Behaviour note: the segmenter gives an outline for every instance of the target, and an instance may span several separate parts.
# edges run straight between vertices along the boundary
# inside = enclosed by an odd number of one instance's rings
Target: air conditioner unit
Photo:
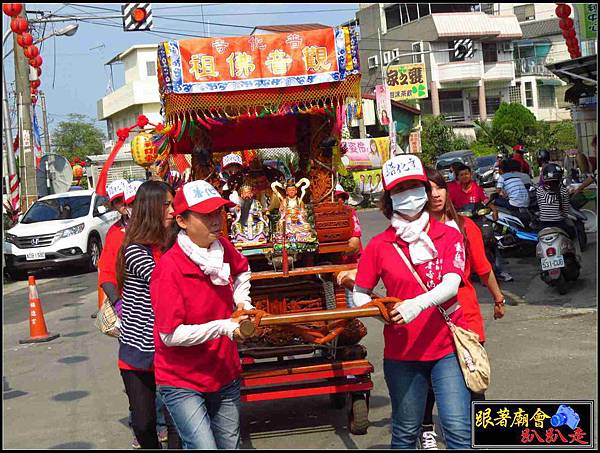
[[[391,52],[389,51],[387,51],[383,53],[383,64],[386,65],[390,62],[391,58]]]
[[[375,55],[368,58],[368,68],[371,69],[375,68],[379,66],[379,63],[378,56]]]
[[[508,52],[512,52],[513,50],[513,46],[512,42],[508,41],[504,42],[503,41],[502,49],[503,51]]]

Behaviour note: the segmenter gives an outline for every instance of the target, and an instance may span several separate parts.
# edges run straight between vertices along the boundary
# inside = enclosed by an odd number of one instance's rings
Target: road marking
[[[520,304],[527,304],[527,302],[521,297],[505,289],[500,290],[505,294],[509,296],[513,301],[515,301]]]

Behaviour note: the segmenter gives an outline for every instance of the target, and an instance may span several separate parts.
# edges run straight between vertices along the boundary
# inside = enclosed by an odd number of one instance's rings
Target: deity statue
[[[273,191],[280,200],[280,206],[279,208],[280,218],[277,224],[276,234],[274,238],[275,242],[282,242],[284,232],[287,243],[310,243],[316,241],[316,236],[311,226],[307,220],[305,206],[303,201],[306,191],[310,184],[309,179],[303,178],[297,183],[292,179],[287,181],[285,189],[285,196],[282,195],[283,188],[282,184],[277,181],[271,184]],[[301,189],[301,196],[298,198],[298,189]]]
[[[263,208],[261,204],[255,197],[254,187],[246,184],[240,188],[240,203],[239,207],[235,208],[235,219],[232,224],[231,231],[231,236],[233,244],[254,245],[268,242],[269,232],[269,224],[268,220],[263,213]]]

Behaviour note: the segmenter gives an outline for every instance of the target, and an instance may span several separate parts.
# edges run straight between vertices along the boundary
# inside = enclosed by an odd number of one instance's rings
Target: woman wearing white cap
[[[470,393],[466,386],[455,353],[452,334],[437,306],[441,306],[456,325],[466,328],[466,324],[456,298],[457,291],[462,281],[465,263],[465,255],[462,234],[430,217],[426,209],[430,185],[421,162],[414,154],[397,155],[384,163],[382,171],[385,191],[382,200],[382,212],[392,223],[387,229],[372,239],[362,253],[355,281],[354,302],[358,307],[371,301],[370,293],[381,278],[389,296],[400,298],[404,301],[396,304],[390,314],[392,322],[384,327],[385,346],[384,351],[384,372],[392,404],[392,448],[415,449],[422,422],[430,378],[438,405],[439,416],[448,448],[471,448],[470,415]],[[426,293],[411,270],[414,269],[428,290]]]
[[[238,323],[247,316],[231,319],[232,314],[236,309],[253,309],[250,299],[250,272],[247,259],[238,252],[228,239],[222,236],[222,207],[232,207],[233,203],[220,197],[219,193],[207,182],[199,180],[184,185],[176,194],[174,201],[174,213],[177,224],[181,228],[176,243],[161,259],[153,274],[150,289],[155,318],[155,373],[159,391],[175,423],[185,449],[239,449],[240,439],[239,419],[241,367],[236,342],[243,339]]]
[[[122,244],[125,233],[125,229],[129,220],[130,216],[125,203],[125,191],[129,188],[126,180],[121,179],[111,182],[107,187],[107,192],[111,206],[121,214],[121,218],[110,227],[107,232],[103,249],[98,262],[98,283],[115,308],[120,313],[122,302],[120,298],[120,294],[117,288],[116,263],[118,251]]]

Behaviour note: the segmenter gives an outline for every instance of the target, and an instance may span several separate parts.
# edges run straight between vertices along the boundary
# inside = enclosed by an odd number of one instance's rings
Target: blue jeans
[[[159,385],[159,391],[178,431],[184,449],[239,449],[240,443],[240,380],[236,379],[216,392],[212,393],[203,393],[188,389]]]
[[[438,408],[443,433],[448,449],[471,449],[471,418],[470,409],[471,395],[465,384],[463,376],[455,354],[453,353],[436,361],[410,361],[384,360],[384,373],[392,405],[392,437],[391,448],[416,449],[417,441],[424,415],[430,378]]]

